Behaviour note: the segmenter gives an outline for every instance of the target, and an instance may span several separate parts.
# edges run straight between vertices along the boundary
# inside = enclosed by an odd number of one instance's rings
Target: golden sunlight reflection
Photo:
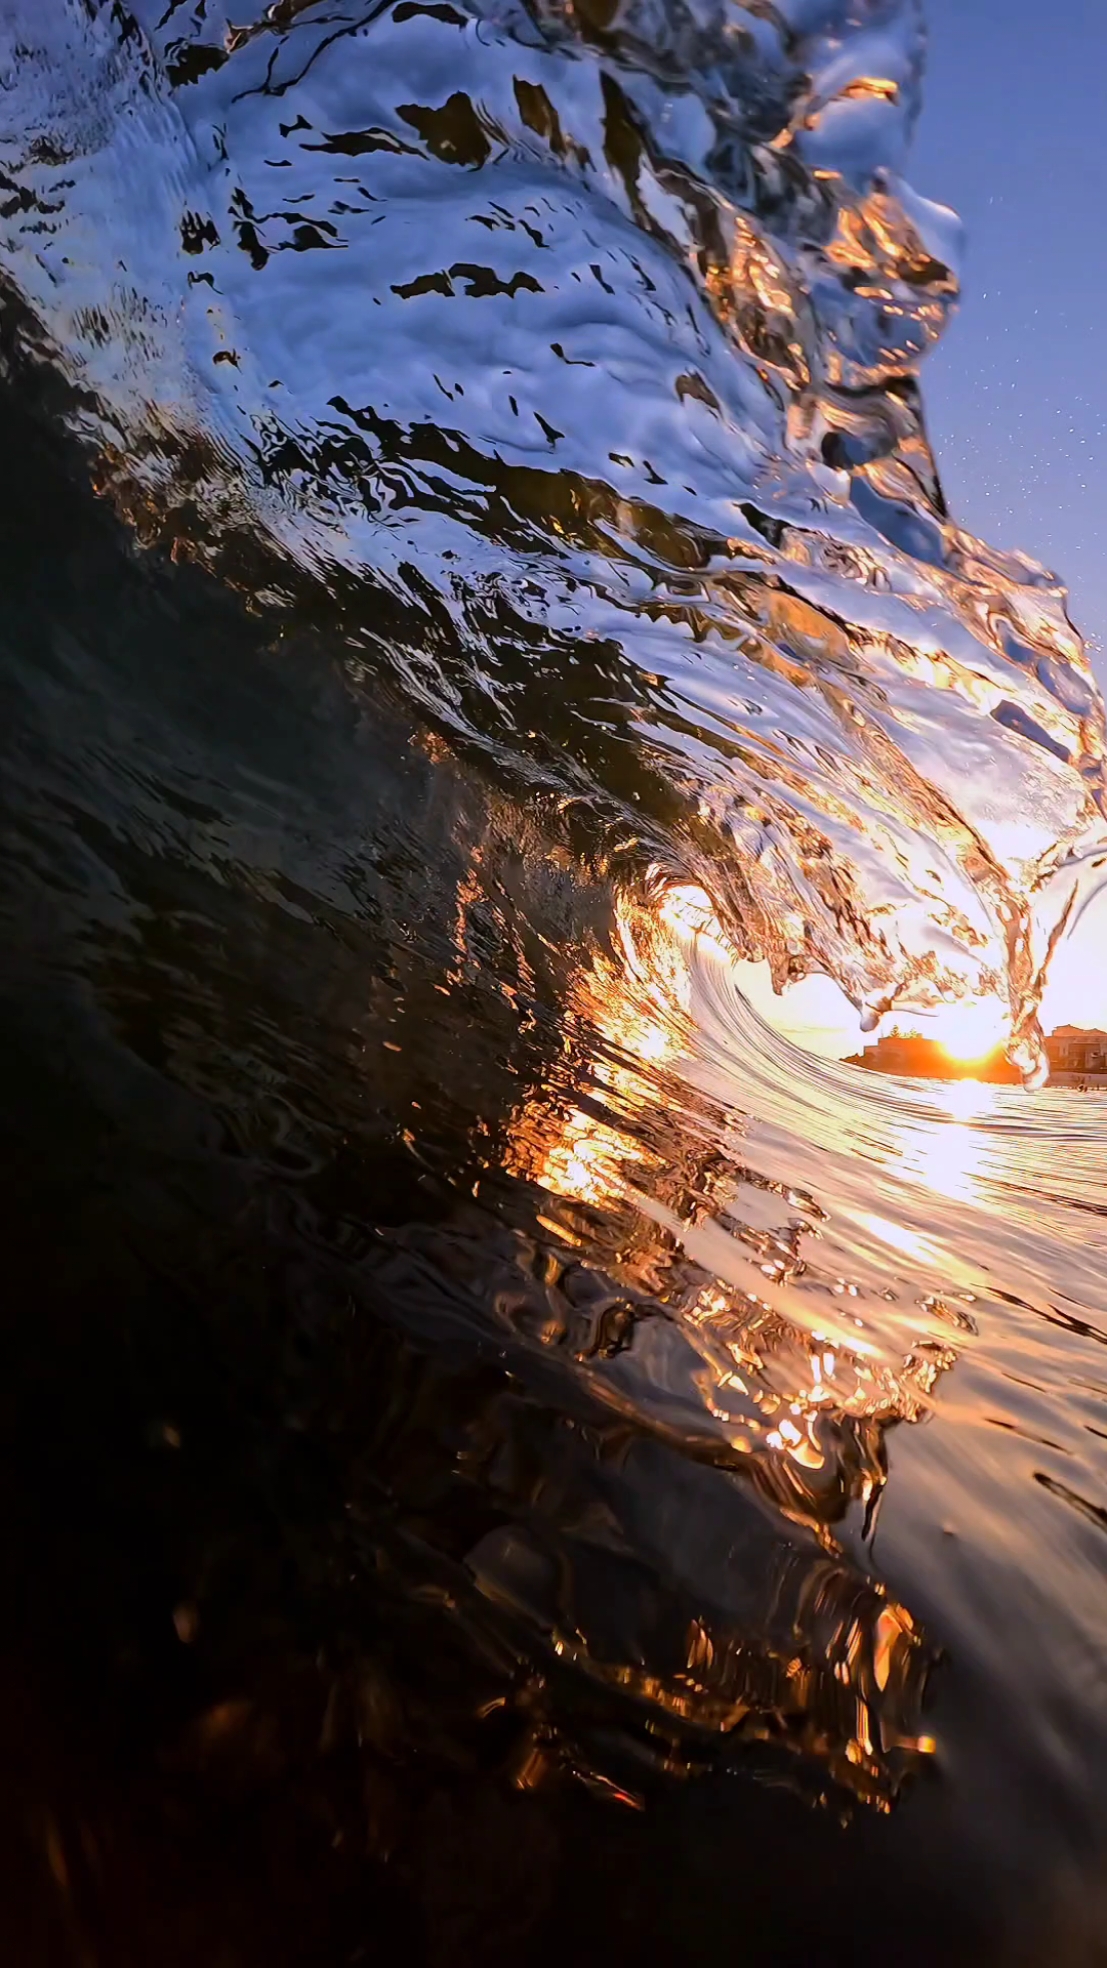
[[[935,1194],[957,1204],[973,1203],[981,1198],[981,1178],[986,1171],[988,1156],[988,1137],[980,1126],[974,1126],[990,1108],[992,1099],[990,1088],[968,1079],[943,1085],[936,1095],[949,1118],[904,1130],[903,1157],[905,1171],[916,1176]]]
[[[742,1469],[783,1519],[815,1533],[816,1570],[845,1563],[833,1530],[851,1511],[873,1513],[887,1478],[886,1430],[929,1413],[937,1382],[957,1359],[946,1332],[935,1340],[926,1315],[908,1310],[890,1347],[887,1297],[852,1282],[821,1247],[827,1218],[813,1199],[750,1167],[749,1126],[724,1063],[719,1094],[704,1092],[702,1075],[709,1000],[742,1009],[733,985],[737,962],[702,889],[672,886],[617,905],[614,937],[576,975],[564,1009],[562,1058],[514,1111],[506,1160],[508,1171],[545,1192],[521,1245],[541,1292],[503,1302],[534,1344],[567,1353],[594,1393],[620,1417]],[[700,1659],[673,1685],[637,1664],[596,1658],[581,1635],[559,1634],[558,1646],[589,1674],[618,1680],[661,1717],[799,1742],[839,1781],[879,1809],[889,1809],[903,1762],[934,1750],[913,1715],[927,1661],[922,1636],[907,1609],[880,1595],[829,1650],[804,1638],[783,1669],[766,1634],[713,1635],[714,1676]],[[971,1181],[968,1127],[951,1116],[929,1132],[954,1150],[943,1164],[946,1185]],[[714,1688],[740,1684],[741,1702],[721,1704]],[[802,1629],[822,1604],[822,1585],[798,1618]],[[917,1151],[915,1173],[926,1180],[928,1148]]]
[[[619,905],[616,938],[622,961],[600,952],[576,980],[566,1015],[565,1059],[557,1082],[536,1090],[515,1114],[507,1167],[571,1208],[568,1217],[549,1206],[539,1221],[561,1241],[586,1247],[594,1231],[575,1211],[603,1211],[617,1231],[617,1252],[604,1251],[606,1270],[662,1299],[700,1360],[699,1395],[713,1434],[742,1454],[771,1452],[809,1470],[824,1466],[820,1415],[914,1419],[926,1408],[936,1375],[953,1361],[943,1346],[895,1360],[862,1318],[860,1288],[819,1263],[820,1211],[745,1166],[744,1119],[714,1105],[697,1088],[692,1006],[700,956],[732,982],[738,966],[702,889],[669,887],[648,904],[624,899]],[[951,1114],[950,1120],[911,1138],[912,1173],[944,1194],[970,1194],[977,1144]]]

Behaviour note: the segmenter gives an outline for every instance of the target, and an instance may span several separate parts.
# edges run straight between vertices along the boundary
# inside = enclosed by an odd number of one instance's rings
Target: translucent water
[[[26,1752],[49,1872],[104,1960],[151,1959],[131,1880],[151,1865],[172,1905],[163,1848],[134,1843],[135,1800],[187,1780],[199,1823],[233,1768],[273,1787],[273,1838],[317,1822],[424,1909],[430,1960],[494,1958],[496,1947],[636,1959],[660,1932],[674,1961],[730,1941],[735,1848],[763,1851],[745,1888],[752,1960],[1100,1960],[1107,1494],[1107,1096],[1042,1087],[1039,1002],[1053,970],[1097,970],[1094,901],[1107,864],[1101,700],[1054,577],[970,539],[946,512],[916,374],[956,299],[957,225],[902,178],[922,81],[923,18],[909,0],[750,0],[747,6],[279,3],[251,22],[214,0],[8,0],[0,20],[0,247],[11,483],[4,501],[3,792],[8,1247],[38,1278],[9,1339],[29,1579],[20,1663],[46,1649],[78,1710],[145,1717],[97,1738],[85,1763]],[[860,1033],[887,1016],[993,1013],[1028,1086],[883,1080],[794,1043],[789,990],[818,975]],[[347,1960],[307,1889],[294,1944],[255,1913],[241,1960]],[[634,1902],[574,1927],[558,1879],[600,1880],[608,1851]],[[216,1891],[182,1954],[213,1961],[230,1918]],[[503,1850],[518,1849],[529,1887],[504,1901]],[[76,1578],[91,1639],[58,1613]],[[83,1827],[122,1860],[77,1863]]]

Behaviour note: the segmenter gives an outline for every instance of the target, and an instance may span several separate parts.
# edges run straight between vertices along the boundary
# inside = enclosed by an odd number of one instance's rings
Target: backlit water
[[[923,72],[923,17],[905,0],[748,0],[747,6],[279,3],[252,21],[214,0],[2,0],[0,7],[0,433],[0,944],[6,1604],[0,1696],[0,1922],[12,1961],[208,1967],[369,1962],[1095,1963],[1107,1959],[1107,1097],[1038,1086],[1044,977],[1086,928],[1106,856],[1102,706],[1054,578],[968,537],[945,510],[915,373],[956,298],[957,224],[903,181]],[[757,1015],[740,985],[755,960],[783,992],[817,972],[867,1024],[971,1001],[1003,1014],[1027,1087],[894,1081],[806,1051]]]

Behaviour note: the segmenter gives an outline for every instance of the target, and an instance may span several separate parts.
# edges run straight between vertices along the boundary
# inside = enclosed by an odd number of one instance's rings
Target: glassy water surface
[[[1089,1963],[1106,1959],[1107,1575],[1107,1094],[1043,1086],[1042,995],[1062,970],[1085,1024],[1104,1023],[1100,908],[1106,852],[1102,706],[1055,577],[958,529],[928,446],[916,371],[956,300],[957,225],[903,179],[921,88],[925,23],[908,0],[781,0],[774,5],[296,3],[231,20],[219,0],[8,0],[0,18],[0,288],[3,298],[0,729],[7,1579],[2,1883],[13,1960],[118,1964],[562,1960]],[[954,1055],[1005,1043],[1025,1085],[896,1080],[849,1065],[866,1033],[917,1020]]]

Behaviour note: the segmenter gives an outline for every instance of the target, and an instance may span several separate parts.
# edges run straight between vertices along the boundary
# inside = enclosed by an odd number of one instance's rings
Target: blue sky
[[[1107,0],[927,0],[931,37],[928,84],[910,175],[918,191],[954,206],[968,225],[962,311],[923,371],[930,426],[950,504],[958,520],[997,545],[1023,547],[1058,572],[1070,588],[1074,620],[1091,642],[1101,683],[1107,686]]]

